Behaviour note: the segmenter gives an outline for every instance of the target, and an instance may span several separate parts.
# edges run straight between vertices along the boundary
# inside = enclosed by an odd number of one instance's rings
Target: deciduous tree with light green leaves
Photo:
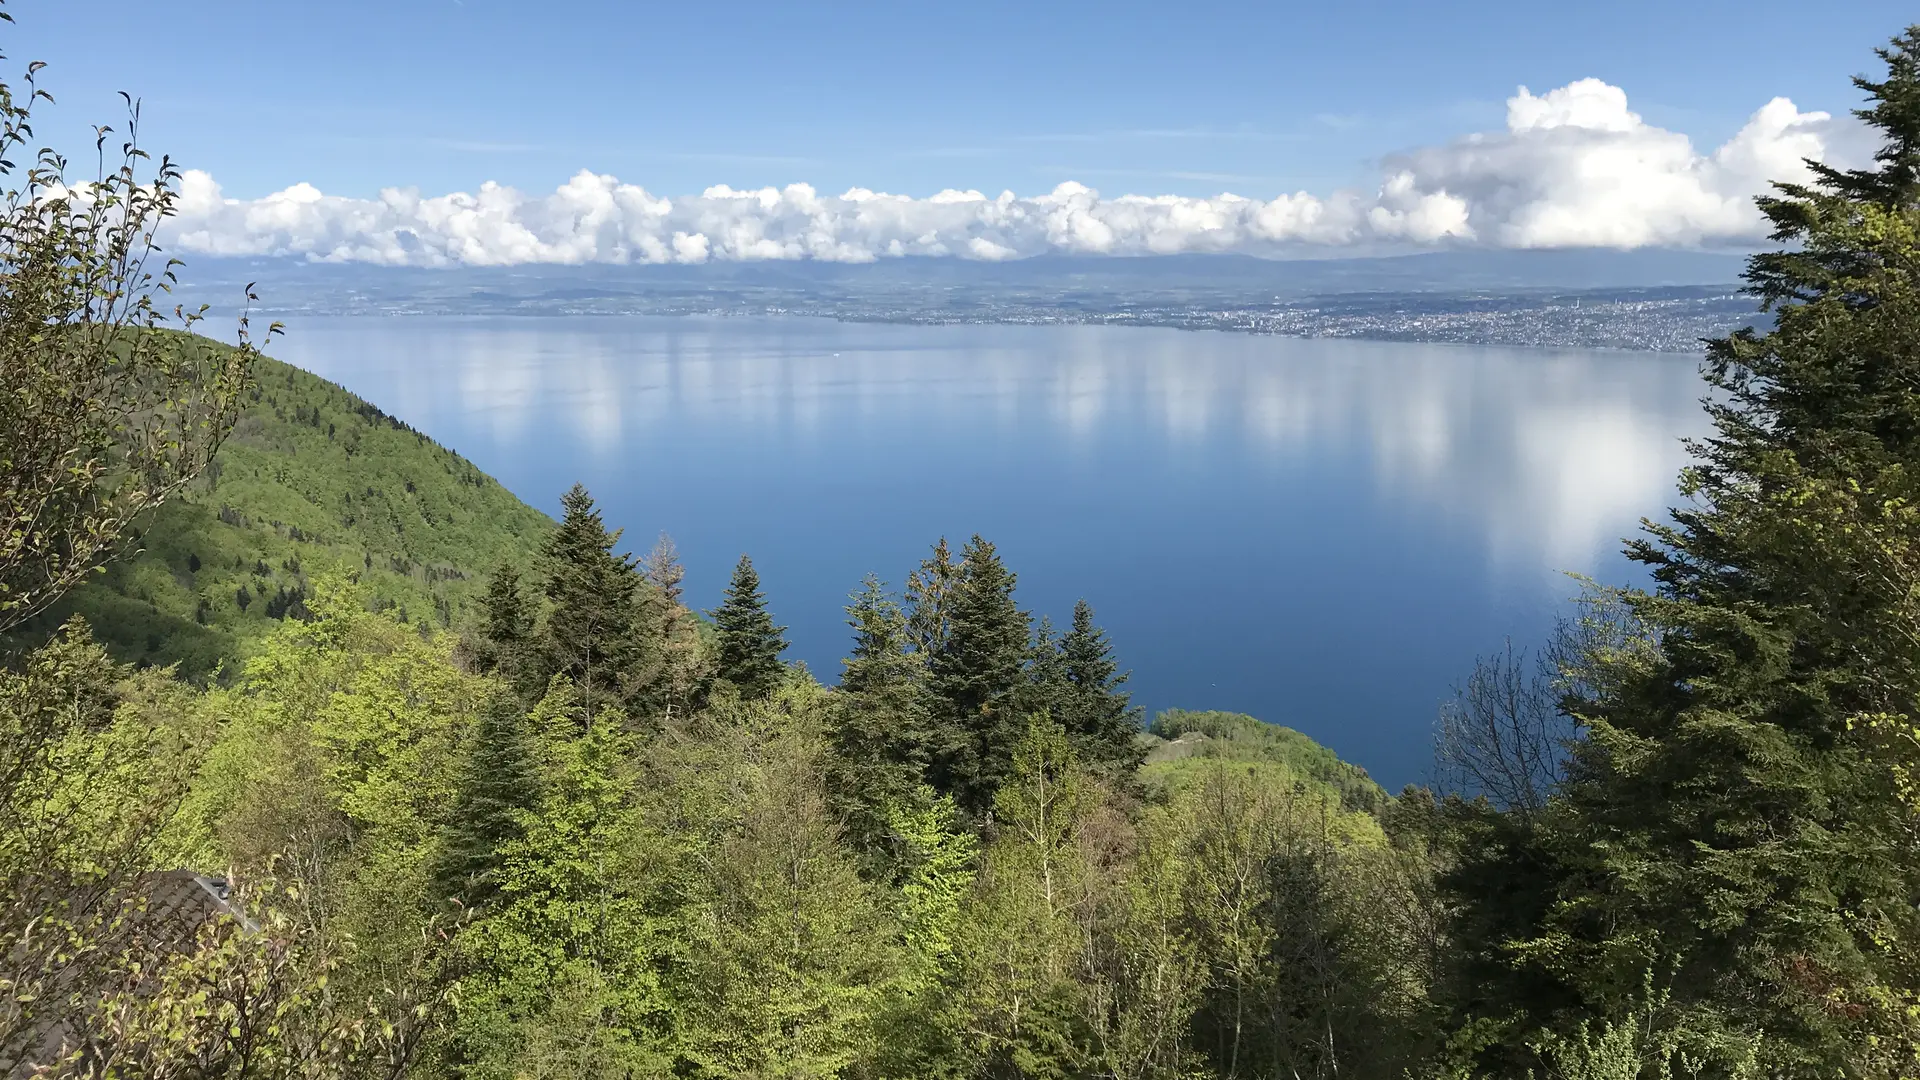
[[[140,141],[140,105],[131,96],[122,128],[98,127],[98,172],[77,175],[68,158],[34,141],[34,112],[53,99],[36,81],[43,64],[34,61],[19,79],[0,88],[0,352],[0,614],[2,632],[51,605],[126,543],[130,527],[204,471],[229,431],[249,381],[255,351],[243,313],[236,346],[221,345],[174,331],[194,330],[207,312],[167,304],[178,264],[159,249],[155,232],[175,211],[181,170],[170,157],[154,161]]]
[[[985,850],[981,871],[963,915],[947,1022],[955,1025],[963,1058],[975,1074],[996,1077],[1079,1076],[1091,1067],[1098,1053],[1094,1028],[1088,1021],[1084,971],[1087,888],[1091,868],[1082,845],[1082,832],[1095,809],[1097,791],[1059,724],[1038,716],[1029,719],[1025,736],[1011,751],[1009,776],[994,801],[994,839]]]
[[[453,1057],[467,1077],[622,1076],[658,1071],[666,1060],[666,1008],[654,978],[652,920],[645,907],[644,842],[635,785],[634,746],[618,710],[607,706],[589,718],[574,686],[559,676],[525,722],[540,794],[532,807],[514,812],[515,828],[492,854],[492,900],[461,938],[473,966],[463,991]]]

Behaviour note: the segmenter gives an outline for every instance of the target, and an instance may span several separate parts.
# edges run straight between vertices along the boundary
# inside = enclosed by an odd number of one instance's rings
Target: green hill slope
[[[1179,788],[1191,773],[1224,761],[1284,771],[1290,778],[1330,792],[1346,810],[1373,812],[1385,805],[1388,795],[1364,770],[1341,759],[1334,752],[1300,732],[1239,713],[1171,709],[1158,714],[1151,727],[1144,778],[1169,788]]]
[[[484,588],[485,577],[503,557],[525,564],[553,522],[459,456],[335,384],[277,361],[260,360],[254,394],[212,467],[189,491],[144,523],[131,556],[110,562],[106,572],[24,629],[21,637],[36,639],[75,611],[89,619],[97,636],[122,658],[145,664],[180,663],[183,676],[204,676],[228,659],[242,657],[279,619],[302,614],[312,579],[329,572],[358,572],[380,604],[399,608],[407,620],[449,625]]]

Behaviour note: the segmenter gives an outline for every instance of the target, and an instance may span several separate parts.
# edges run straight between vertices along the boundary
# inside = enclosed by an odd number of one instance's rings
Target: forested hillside
[[[176,498],[136,521],[128,553],[17,635],[39,641],[70,614],[83,614],[115,657],[144,665],[177,664],[186,677],[204,676],[223,662],[245,657],[283,618],[304,617],[315,579],[355,573],[374,604],[393,608],[400,620],[448,627],[479,592],[484,575],[501,560],[526,560],[552,523],[463,458],[333,383],[262,356],[231,433],[208,469]]]
[[[1345,761],[1304,734],[1242,714],[1211,711],[1201,712],[1174,709],[1161,712],[1151,723],[1147,774],[1169,780],[1198,770],[1185,762],[1240,762],[1285,768],[1289,779],[1298,778],[1331,789],[1347,809],[1374,812],[1386,805],[1387,793],[1359,767]]]

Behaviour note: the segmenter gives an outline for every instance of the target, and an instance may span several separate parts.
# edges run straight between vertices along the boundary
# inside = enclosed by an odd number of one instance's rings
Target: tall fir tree
[[[467,747],[453,811],[432,864],[433,894],[436,898],[458,898],[469,908],[483,907],[499,893],[499,868],[509,845],[522,836],[523,817],[537,807],[541,795],[536,749],[529,735],[525,705],[513,695],[501,693],[488,703],[475,725]]]
[[[487,641],[499,652],[518,651],[526,646],[532,635],[534,619],[520,588],[520,572],[511,563],[503,563],[496,570],[490,582],[484,601],[484,621],[482,631]]]
[[[1065,710],[1071,689],[1060,636],[1054,628],[1050,617],[1042,615],[1035,626],[1026,663],[1029,687],[1022,696],[1022,707],[1025,712],[1045,712],[1058,720]]]
[[[526,698],[537,697],[545,688],[537,683],[540,665],[534,655],[534,635],[536,622],[533,608],[523,590],[519,569],[510,563],[502,563],[494,572],[483,600],[482,618],[476,641],[471,650],[481,670],[497,673]]]
[[[759,698],[770,694],[783,680],[786,670],[779,657],[788,647],[783,635],[786,628],[774,624],[760,589],[760,580],[748,556],[742,555],[735,569],[722,603],[713,613],[717,633],[716,678],[731,683],[745,698]]]
[[[543,548],[540,556],[549,606],[538,644],[546,675],[563,674],[577,687],[582,711],[589,721],[598,709],[610,704],[623,706],[645,690],[645,667],[650,651],[643,618],[643,582],[631,557],[614,552],[621,533],[607,530],[591,495],[578,483],[562,497],[563,519]]]
[[[889,813],[916,801],[934,752],[924,665],[909,647],[906,616],[878,579],[870,574],[845,610],[855,638],[851,655],[846,660],[831,714],[829,771],[830,790],[855,842],[872,851],[890,834]]]
[[[1030,644],[1030,620],[1014,601],[1016,576],[1005,567],[992,544],[977,535],[968,542],[943,602],[947,624],[945,638],[929,659],[929,685],[937,702],[935,721],[940,728],[939,742],[948,750],[933,772],[938,785],[967,810],[978,815],[992,808],[994,794],[1010,767],[1013,750],[1026,730],[1020,702],[1029,683],[1026,668]]]
[[[1882,50],[1888,78],[1856,81],[1874,103],[1859,114],[1885,141],[1876,168],[1847,172],[1817,167],[1812,185],[1786,184],[1759,203],[1783,248],[1751,260],[1748,287],[1776,317],[1771,331],[1743,330],[1708,345],[1714,436],[1693,447],[1697,461],[1681,477],[1688,504],[1629,551],[1650,567],[1658,589],[1633,601],[1656,646],[1612,671],[1599,693],[1572,696],[1567,706],[1584,728],[1563,787],[1535,834],[1513,851],[1514,880],[1541,880],[1542,896],[1502,900],[1541,914],[1530,926],[1473,951],[1518,965],[1505,993],[1469,1011],[1517,1016],[1563,1038],[1585,1038],[1587,1021],[1643,1031],[1647,1076],[1687,1057],[1707,1076],[1910,1076],[1920,1065],[1920,972],[1910,960],[1920,949],[1920,853],[1881,731],[1911,721],[1920,684],[1920,639],[1896,632],[1913,612],[1920,524],[1909,510],[1920,490],[1920,157],[1920,26]],[[1516,1030],[1501,1042],[1508,1051],[1541,1037]]]
[[[1043,714],[1055,722],[1064,723],[1066,715],[1072,710],[1074,693],[1062,647],[1061,635],[1055,630],[1050,617],[1042,615],[1034,628],[1025,663],[1026,683],[1015,693],[1013,707],[1025,715]]]
[[[1083,759],[1097,772],[1120,782],[1128,782],[1145,757],[1140,738],[1143,729],[1139,710],[1131,705],[1130,693],[1123,689],[1131,674],[1119,671],[1107,634],[1094,624],[1092,607],[1083,599],[1076,602],[1070,627],[1057,648],[1069,691],[1056,718],[1065,726]]]
[[[908,575],[906,590],[907,639],[925,663],[945,645],[948,632],[947,599],[959,575],[960,567],[954,560],[947,540],[943,536],[935,545],[931,554],[919,567]]]
[[[923,666],[911,652],[906,615],[878,578],[868,574],[846,608],[847,624],[854,632],[854,645],[844,667],[840,688],[851,693],[865,693],[915,681]]]

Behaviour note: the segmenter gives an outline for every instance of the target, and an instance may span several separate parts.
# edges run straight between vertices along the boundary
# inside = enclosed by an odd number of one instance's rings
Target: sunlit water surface
[[[1308,732],[1392,787],[1428,777],[1435,709],[1484,651],[1539,641],[1576,587],[1566,571],[1623,583],[1642,578],[1618,553],[1621,539],[1671,504],[1684,436],[1704,431],[1696,361],[1684,356],[1305,340],[1153,329],[1058,326],[900,326],[789,318],[299,318],[273,347],[274,355],[341,383],[470,458],[530,503],[555,513],[560,492],[582,480],[637,551],[666,530],[684,553],[692,603],[715,605],[736,557],[750,552],[797,657],[830,682],[847,647],[844,597],[870,571],[897,586],[937,537],[987,536],[1018,574],[1021,604],[1061,621],[1084,595],[1114,639],[1140,705],[1240,710]]]

